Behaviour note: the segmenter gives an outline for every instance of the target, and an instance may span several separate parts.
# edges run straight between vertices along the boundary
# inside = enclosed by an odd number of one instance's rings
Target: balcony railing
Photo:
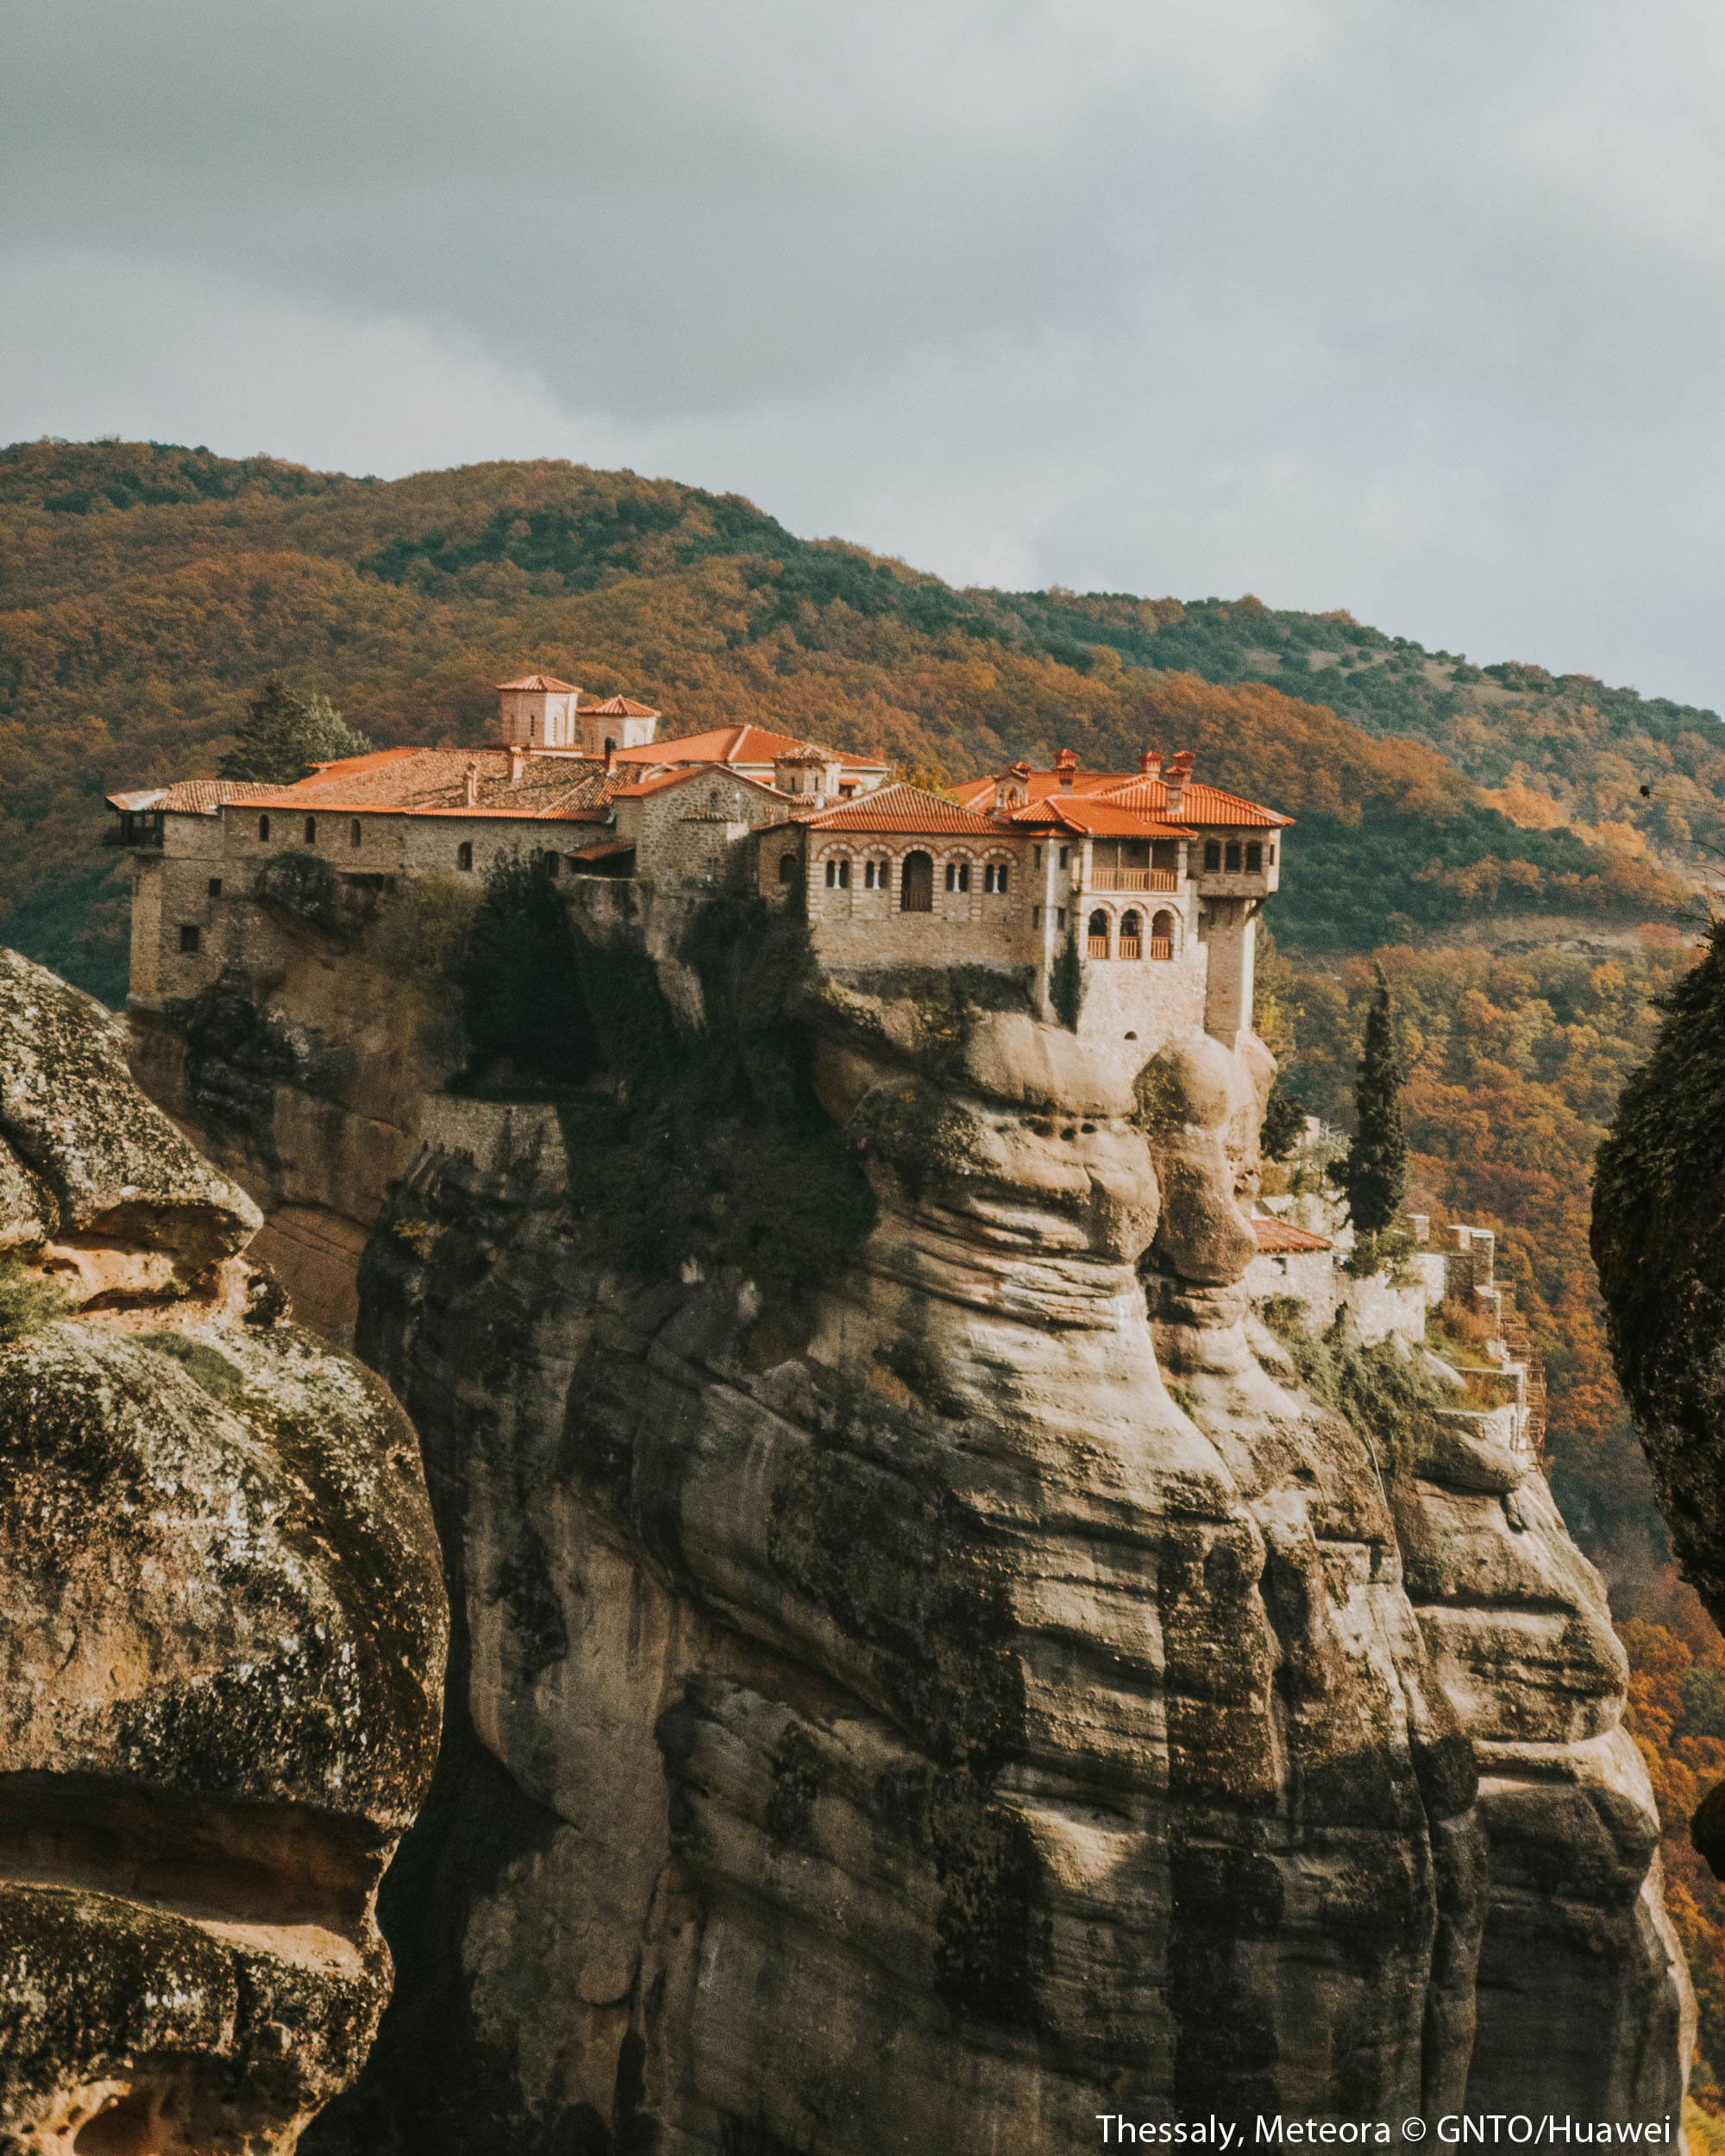
[[[1178,887],[1178,877],[1174,870],[1137,868],[1094,867],[1089,888],[1103,892],[1176,892]]]
[[[1107,960],[1110,956],[1108,940],[1107,935],[1098,936],[1091,935],[1088,939],[1088,956],[1093,960]]]
[[[1174,956],[1174,946],[1172,938],[1151,937],[1150,943],[1150,956],[1152,960],[1171,960]]]
[[[1122,934],[1119,939],[1118,952],[1120,959],[1135,961],[1142,957],[1142,943],[1140,937]]]

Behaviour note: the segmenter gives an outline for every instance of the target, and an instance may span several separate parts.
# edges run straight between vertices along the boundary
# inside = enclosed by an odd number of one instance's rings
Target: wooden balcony
[[[1152,937],[1150,941],[1150,957],[1153,960],[1162,960],[1171,961],[1174,956],[1174,946],[1172,938]]]
[[[1092,936],[1088,937],[1088,956],[1093,960],[1107,960],[1110,955],[1107,936]]]
[[[1175,871],[1167,869],[1094,866],[1088,887],[1098,892],[1176,892],[1179,887],[1179,878]]]
[[[1140,937],[1122,934],[1119,939],[1118,952],[1119,959],[1136,961],[1142,957],[1142,942]]]

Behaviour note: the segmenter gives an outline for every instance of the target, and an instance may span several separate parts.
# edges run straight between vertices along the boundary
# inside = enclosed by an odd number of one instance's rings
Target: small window
[[[871,890],[877,887],[877,871],[879,864],[871,859],[864,862],[863,889]]]
[[[182,924],[179,930],[179,947],[180,953],[187,955],[197,954],[200,950],[201,931],[197,924]]]
[[[1040,927],[1041,907],[1036,905],[1032,909],[1032,928],[1037,929]]]
[[[258,824],[258,837],[260,842],[267,843],[271,836],[271,819],[267,814],[260,815]]]
[[[1207,872],[1219,872],[1221,866],[1221,849],[1220,842],[1206,842],[1204,849],[1204,868]]]
[[[530,717],[529,729],[530,743],[536,737],[536,717]]]
[[[474,862],[473,846],[470,842],[463,842],[459,844],[457,851],[457,867],[460,871],[471,871]]]
[[[208,894],[213,898],[219,898],[223,892],[223,880],[219,877],[213,877],[208,880]]]
[[[1276,845],[1272,843],[1267,846],[1266,852],[1267,865],[1273,867],[1276,863]]]
[[[1004,893],[1007,888],[1008,863],[986,864],[984,873],[984,893]]]
[[[1067,924],[1067,909],[1062,907],[1057,909],[1057,926],[1058,930],[1064,930]]]
[[[1043,848],[1039,843],[1033,847],[1033,866],[1039,869],[1043,864]]]
[[[613,737],[606,737],[604,742],[603,748],[603,753],[608,761],[615,753],[617,745]]]
[[[555,851],[547,851],[543,857],[546,875],[554,879],[559,876],[561,870],[561,856]]]
[[[781,886],[788,886],[794,881],[797,871],[797,856],[787,854],[781,856],[779,865],[778,880]]]
[[[317,822],[314,816],[306,816],[304,824],[304,843],[309,845],[315,844],[317,834]]]
[[[1063,846],[1059,849],[1058,866],[1060,869],[1064,870],[1068,868],[1070,861],[1070,847]]]
[[[969,887],[969,864],[948,862],[945,867],[945,889],[950,892],[968,893]]]
[[[1238,873],[1241,866],[1241,849],[1237,841],[1227,844],[1226,849],[1226,868],[1228,873]]]
[[[1252,843],[1245,846],[1245,868],[1248,873],[1260,873],[1263,866],[1263,848],[1261,843]]]
[[[360,818],[354,818],[350,820],[349,831],[349,842],[351,848],[359,849],[362,843],[362,827]]]

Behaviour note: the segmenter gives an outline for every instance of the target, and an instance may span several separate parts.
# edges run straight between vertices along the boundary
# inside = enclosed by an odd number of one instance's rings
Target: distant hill
[[[492,716],[492,681],[530,664],[555,668],[597,695],[624,689],[663,708],[668,735],[747,717],[958,775],[1070,744],[1088,764],[1128,766],[1145,743],[1195,749],[1202,775],[1269,799],[1300,818],[1297,849],[1276,917],[1284,944],[1352,952],[1504,911],[1635,921],[1683,902],[1679,873],[1725,830],[1725,735],[1716,715],[1515,663],[1480,669],[1336,615],[1276,611],[1256,601],[963,590],[845,542],[801,540],[743,498],[557,462],[486,464],[386,483],[162,444],[34,442],[0,453],[0,936],[115,1000],[124,990],[124,888],[116,856],[98,851],[107,791],[212,771],[249,694],[273,672],[326,694],[380,743],[477,741]]]

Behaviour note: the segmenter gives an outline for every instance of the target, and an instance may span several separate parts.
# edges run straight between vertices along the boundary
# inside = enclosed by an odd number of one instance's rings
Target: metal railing
[[[1128,892],[1173,892],[1178,889],[1178,878],[1176,871],[1156,868],[1106,867],[1093,867],[1089,887],[1098,891]]]

